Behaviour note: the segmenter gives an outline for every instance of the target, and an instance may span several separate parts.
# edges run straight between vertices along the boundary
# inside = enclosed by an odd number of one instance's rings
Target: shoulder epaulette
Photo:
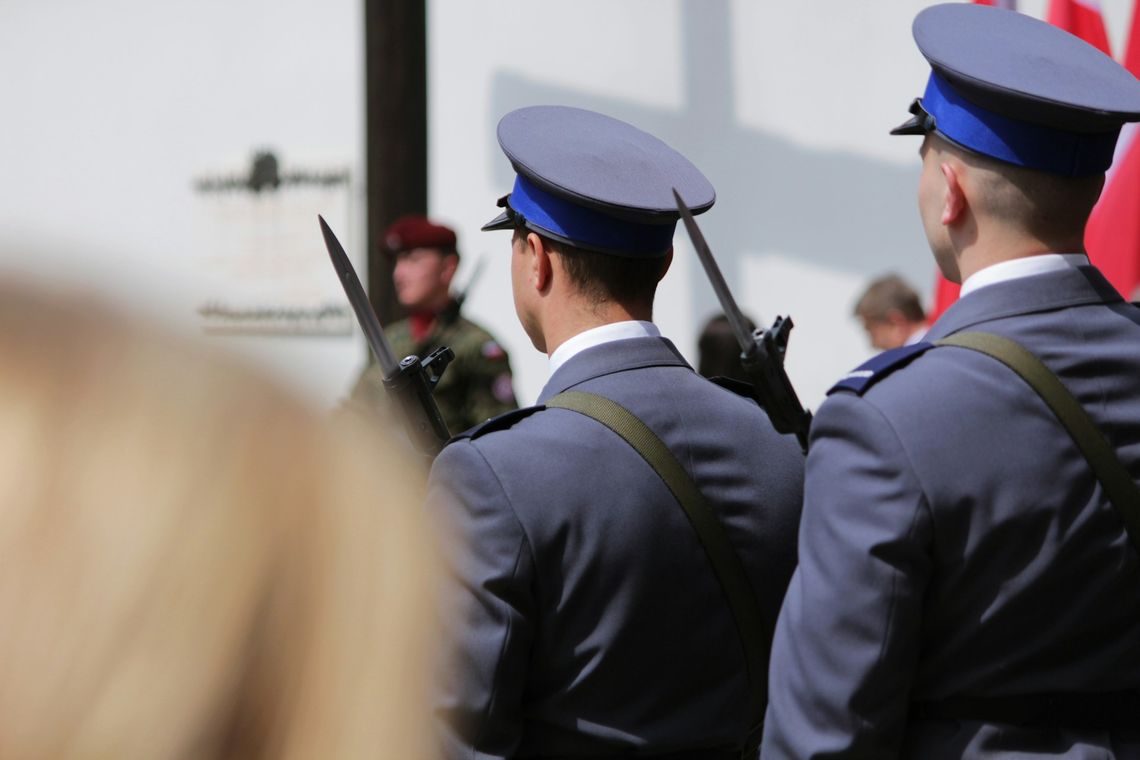
[[[838,391],[849,391],[862,395],[874,384],[894,371],[903,367],[921,354],[934,347],[933,343],[922,341],[916,343],[885,351],[867,361],[841,379],[828,391],[828,395]]]
[[[459,440],[474,439],[488,433],[507,429],[520,420],[546,408],[543,404],[525,407],[509,411],[488,419],[472,427],[461,433],[452,436],[448,443],[454,442]]]

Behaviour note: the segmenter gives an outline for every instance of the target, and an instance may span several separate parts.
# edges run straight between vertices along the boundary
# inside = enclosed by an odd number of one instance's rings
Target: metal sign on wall
[[[354,323],[352,313],[323,248],[316,216],[321,213],[335,230],[350,232],[352,189],[348,168],[292,168],[272,151],[258,151],[247,166],[195,178],[197,257],[215,286],[197,309],[206,332],[232,334],[351,335]]]

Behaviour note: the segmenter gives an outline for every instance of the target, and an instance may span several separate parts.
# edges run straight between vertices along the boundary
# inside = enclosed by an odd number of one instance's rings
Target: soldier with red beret
[[[449,430],[458,433],[486,419],[516,408],[507,353],[486,329],[460,316],[460,304],[452,295],[450,287],[459,263],[456,234],[452,229],[421,216],[403,216],[385,231],[384,250],[395,258],[393,277],[397,299],[407,312],[407,318],[385,326],[385,333],[397,358],[413,354],[422,358],[439,346],[450,346],[455,355],[435,390],[435,398]],[[351,394],[351,401],[383,414],[387,403],[380,366],[372,363],[362,373]]]

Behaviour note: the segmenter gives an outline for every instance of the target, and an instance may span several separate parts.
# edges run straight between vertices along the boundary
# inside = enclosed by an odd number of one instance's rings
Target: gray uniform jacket
[[[1140,757],[1140,732],[1014,727],[971,720],[918,720],[907,716],[911,701],[1051,693],[1111,692],[1140,689],[1140,556],[1076,445],[1032,389],[997,360],[965,349],[938,346],[885,376],[860,395],[843,391],[830,396],[816,416],[808,459],[798,567],[782,608],[771,659],[770,697],[762,755],[771,758],[854,757],[960,758],[1026,756],[1081,758]],[[1095,268],[1084,267],[992,284],[961,299],[930,330],[928,341],[966,330],[989,331],[1020,342],[1057,374],[1112,443],[1134,477],[1140,478],[1140,310],[1123,302]]]
[[[428,505],[467,545],[451,552],[452,573],[444,602],[450,634],[450,660],[437,706],[447,757],[478,758],[587,756],[628,751],[656,753],[732,747],[743,739],[750,722],[743,650],[722,591],[683,512],[659,478],[626,442],[596,421],[565,409],[511,412],[445,447],[432,468]],[[601,394],[632,410],[670,447],[721,519],[750,576],[763,610],[773,622],[794,566],[795,540],[802,495],[803,458],[793,438],[777,435],[759,406],[696,375],[667,339],[641,338],[604,343],[574,356],[554,374],[540,396],[540,403],[569,388]]]

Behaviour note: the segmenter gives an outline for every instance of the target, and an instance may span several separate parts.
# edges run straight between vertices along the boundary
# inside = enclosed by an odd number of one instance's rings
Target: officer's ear
[[[530,254],[528,261],[528,280],[538,293],[545,293],[549,290],[552,280],[553,269],[551,259],[551,251],[542,237],[534,232],[529,232],[526,237],[524,247]]]
[[[945,192],[940,220],[945,227],[960,221],[969,205],[962,184],[962,177],[963,165],[958,162],[947,160],[940,163],[940,168],[945,184]]]

